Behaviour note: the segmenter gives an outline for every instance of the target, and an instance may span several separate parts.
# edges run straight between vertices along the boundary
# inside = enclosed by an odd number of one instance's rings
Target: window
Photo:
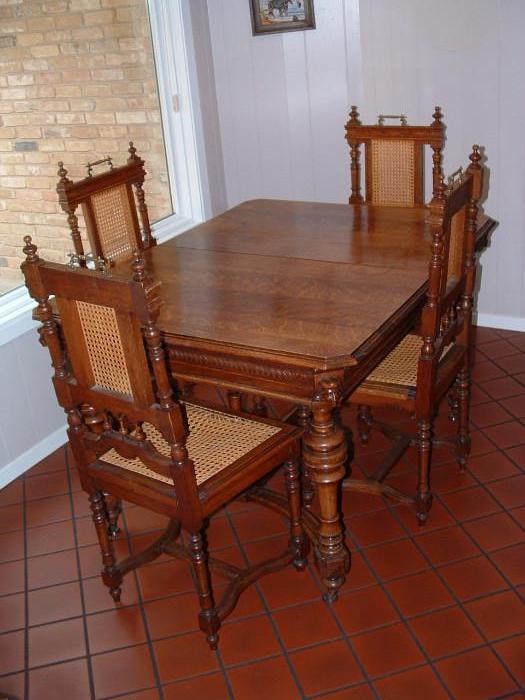
[[[0,153],[0,304],[4,310],[16,308],[24,290],[8,293],[21,285],[22,236],[31,235],[44,258],[64,262],[72,248],[68,224],[56,197],[57,163],[62,160],[72,180],[85,177],[85,163],[111,155],[115,164],[125,163],[129,140],[133,141],[139,155],[145,159],[148,176],[145,186],[146,200],[157,237],[161,239],[204,217],[195,151],[182,12],[179,0],[24,0],[15,4],[3,4],[0,8]]]

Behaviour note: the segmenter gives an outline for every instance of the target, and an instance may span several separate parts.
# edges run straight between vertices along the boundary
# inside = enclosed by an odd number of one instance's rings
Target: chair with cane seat
[[[302,429],[242,413],[234,414],[176,400],[172,392],[162,343],[156,323],[160,308],[159,287],[149,276],[137,252],[132,264],[133,277],[44,262],[38,256],[36,247],[27,236],[22,267],[30,294],[38,303],[38,313],[54,370],[53,381],[58,401],[67,414],[69,440],[78,467],[81,483],[89,498],[103,560],[102,579],[116,602],[120,600],[123,576],[165,553],[185,559],[193,568],[201,608],[199,621],[211,648],[216,648],[220,624],[233,609],[242,591],[259,577],[293,563],[298,570],[306,566],[307,542],[303,533],[298,462]],[[283,463],[289,508],[290,544],[284,551],[259,564],[243,569],[208,557],[204,533],[209,517],[233,498],[254,488]],[[144,550],[117,563],[108,528],[104,493],[158,512],[170,519],[165,533]],[[230,581],[219,602],[215,601],[210,579],[210,566]],[[62,333],[58,332],[49,298],[55,296]],[[189,534],[189,548],[177,541],[182,528]]]

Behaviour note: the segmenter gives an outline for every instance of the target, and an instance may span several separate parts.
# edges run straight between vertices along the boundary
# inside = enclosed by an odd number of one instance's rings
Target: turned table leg
[[[339,508],[341,482],[345,474],[345,465],[347,453],[345,436],[338,420],[337,407],[339,399],[337,382],[333,379],[326,379],[314,396],[312,403],[312,418],[304,439],[303,459],[311,480],[315,486],[319,507],[319,522],[318,539],[315,549],[316,562],[325,590],[324,598],[330,602],[337,599],[338,591],[343,583],[350,566],[350,555],[345,545],[341,513]]]

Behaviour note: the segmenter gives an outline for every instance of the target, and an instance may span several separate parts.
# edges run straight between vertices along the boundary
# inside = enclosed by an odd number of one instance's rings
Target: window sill
[[[32,318],[32,311],[35,306],[35,302],[29,295],[25,286],[21,285],[0,297],[0,346],[12,341],[38,325]],[[159,245],[195,226],[197,222],[190,218],[174,215],[152,225],[152,230]]]

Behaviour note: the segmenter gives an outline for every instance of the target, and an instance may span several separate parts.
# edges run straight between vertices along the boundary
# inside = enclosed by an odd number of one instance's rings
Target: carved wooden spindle
[[[418,423],[418,458],[419,462],[418,481],[418,485],[415,503],[416,514],[419,524],[423,526],[426,521],[432,504],[432,495],[430,489],[430,461],[432,445],[432,426],[429,420],[422,419]]]
[[[253,395],[253,405],[252,410],[254,414],[262,417],[266,417],[268,412],[267,405],[264,397],[259,395]]]
[[[340,397],[337,381],[331,378],[323,381],[313,397],[311,407],[313,416],[304,439],[304,460],[317,494],[319,505],[319,522],[318,539],[316,547],[316,561],[325,589],[324,599],[331,602],[336,600],[340,586],[344,583],[346,571],[349,567],[349,553],[344,543],[343,530],[338,508],[337,487],[344,477],[347,454],[345,437],[338,420],[336,410]]]
[[[315,495],[314,487],[306,466],[303,461],[302,470],[302,494],[305,507],[310,508],[313,502]],[[296,414],[296,418],[297,424],[304,428],[306,430],[308,428],[311,418],[311,412],[309,406],[303,405],[299,407],[299,408]]]
[[[216,611],[211,586],[209,571],[207,562],[208,556],[201,533],[190,533],[190,543],[191,559],[197,585],[200,605],[199,622],[200,628],[207,636],[207,640],[210,647],[213,650],[217,649],[218,639],[218,630],[220,626],[220,621]]]
[[[291,543],[295,552],[294,565],[297,570],[302,570],[307,566],[308,542],[302,526],[301,509],[301,499],[300,478],[297,460],[289,460],[284,464],[285,474],[285,483],[289,506]]]
[[[357,420],[358,434],[362,445],[368,445],[370,434],[370,429],[372,422],[372,414],[369,406],[362,404],[358,406],[357,415]]]
[[[94,492],[89,497],[93,520],[96,530],[102,554],[103,565],[102,578],[103,582],[109,589],[110,594],[115,602],[120,602],[121,590],[122,574],[116,565],[112,541],[108,534],[106,522],[106,508],[102,492]]]
[[[122,503],[121,499],[108,493],[104,493],[104,497],[106,506],[107,526],[108,530],[108,536],[113,539],[116,539],[120,530],[118,523],[119,517],[122,511]]]

